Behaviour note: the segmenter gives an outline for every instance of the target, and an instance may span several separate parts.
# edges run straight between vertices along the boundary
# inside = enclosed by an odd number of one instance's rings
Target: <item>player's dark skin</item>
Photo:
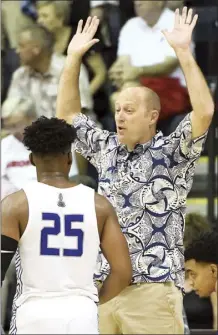
[[[100,303],[104,303],[116,296],[124,288],[129,285],[132,275],[132,269],[126,240],[121,231],[116,214],[111,204],[101,195],[95,194],[95,206],[98,225],[98,229],[101,243],[101,249],[110,264],[111,269],[111,273],[105,281],[100,291],[99,296]],[[72,162],[72,153],[66,154],[59,154],[55,156],[43,156],[30,154],[31,163],[36,166],[38,182],[62,189],[69,188],[77,185],[69,181],[68,176]],[[2,215],[2,235],[4,235],[19,241],[26,228],[28,222],[29,212],[27,199],[23,189],[10,195],[3,200],[1,205]]]

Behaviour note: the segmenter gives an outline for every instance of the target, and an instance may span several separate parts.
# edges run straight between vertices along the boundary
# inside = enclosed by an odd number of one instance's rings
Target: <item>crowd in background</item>
[[[175,54],[169,46],[161,32],[164,29],[171,29],[174,22],[174,9],[187,3],[181,0],[175,1],[134,1],[130,0],[120,1],[113,0],[38,1],[31,0],[17,1],[10,1],[2,0],[2,50],[2,78],[1,95],[2,99],[1,166],[1,172],[2,198],[19,189],[28,181],[36,179],[35,168],[30,164],[29,153],[22,143],[22,135],[24,127],[43,114],[49,117],[55,116],[55,112],[59,78],[64,64],[68,44],[75,32],[78,20],[85,19],[89,15],[97,15],[100,20],[100,27],[96,35],[100,40],[83,59],[80,75],[80,90],[82,111],[94,120],[100,128],[115,131],[113,108],[116,96],[122,88],[134,86],[147,86],[157,92],[161,99],[162,108],[158,127],[166,136],[174,131],[184,116],[191,111],[190,103],[184,77]],[[199,298],[192,289],[187,278],[186,282],[184,304],[190,328],[199,329],[213,329],[215,322],[214,312],[212,298]],[[97,190],[97,174],[94,168],[79,155],[74,153],[73,165],[70,174],[71,179],[85,184]],[[210,225],[202,216],[195,214],[190,214],[186,220],[185,247],[191,238],[201,231],[210,229]],[[14,279],[14,270],[12,269],[7,284],[7,288],[3,297],[5,305],[4,312],[5,324],[10,318],[11,295],[13,295]],[[195,38],[192,42],[192,51],[196,56],[199,64],[204,70],[206,57]],[[157,23],[150,22],[150,10],[156,13]],[[191,5],[190,1],[186,4]]]

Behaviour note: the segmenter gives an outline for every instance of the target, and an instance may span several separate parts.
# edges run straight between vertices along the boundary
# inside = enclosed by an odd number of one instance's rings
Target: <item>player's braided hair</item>
[[[213,263],[218,265],[218,233],[214,231],[210,232],[203,233],[194,240],[192,242],[185,250],[185,260],[187,261],[191,259],[193,259],[198,262]]]
[[[76,137],[76,132],[74,128],[63,120],[56,118],[48,118],[44,116],[41,116],[34,122],[29,126],[24,129],[24,133],[23,142],[27,149],[36,154],[43,155],[52,155],[63,154],[69,152],[74,141]]]

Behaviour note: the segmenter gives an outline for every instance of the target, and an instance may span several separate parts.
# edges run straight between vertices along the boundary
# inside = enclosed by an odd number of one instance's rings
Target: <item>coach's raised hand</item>
[[[183,7],[181,16],[178,8],[175,12],[175,21],[173,30],[170,32],[165,30],[163,33],[171,47],[173,48],[179,61],[184,74],[193,110],[190,114],[190,119],[192,127],[192,137],[193,139],[201,136],[206,133],[210,125],[214,111],[214,103],[209,88],[200,68],[198,66],[192,54],[190,46],[191,44],[193,30],[197,22],[198,18],[197,14],[193,16],[193,10],[191,9],[187,10],[187,7]]]
[[[187,7],[184,7],[180,16],[180,10],[176,8],[175,15],[175,21],[173,30],[170,32],[166,30],[162,31],[171,47],[175,49],[185,49],[189,48],[191,43],[193,30],[196,24],[198,19],[198,15],[196,13],[193,17],[193,10],[191,9],[187,10]]]
[[[94,37],[99,25],[99,20],[96,16],[94,17],[88,17],[88,18],[83,28],[83,20],[80,20],[78,24],[76,33],[73,37],[68,47],[68,51],[67,52],[68,56],[72,55],[76,56],[81,57],[95,44],[100,41],[99,40],[94,38]]]
[[[100,40],[94,38],[96,32],[98,28],[99,22],[98,18],[96,16],[92,18],[89,16],[83,28],[83,21],[81,20],[79,21],[76,33],[73,37],[68,47],[66,62],[63,70],[61,76],[59,84],[57,101],[57,105],[56,116],[67,121],[68,123],[72,123],[73,119],[81,112],[81,106],[79,86],[79,81],[80,69],[83,55],[95,44]]]

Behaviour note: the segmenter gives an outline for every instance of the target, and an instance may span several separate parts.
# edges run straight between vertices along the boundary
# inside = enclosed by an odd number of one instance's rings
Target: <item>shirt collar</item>
[[[120,154],[124,155],[132,153],[133,154],[139,154],[139,155],[144,153],[149,147],[153,146],[156,141],[158,141],[162,136],[163,138],[163,133],[160,131],[158,131],[158,132],[152,139],[145,143],[141,144],[136,144],[135,149],[134,147],[133,151],[129,152],[126,145],[124,144],[119,144],[119,145],[118,149]]]

